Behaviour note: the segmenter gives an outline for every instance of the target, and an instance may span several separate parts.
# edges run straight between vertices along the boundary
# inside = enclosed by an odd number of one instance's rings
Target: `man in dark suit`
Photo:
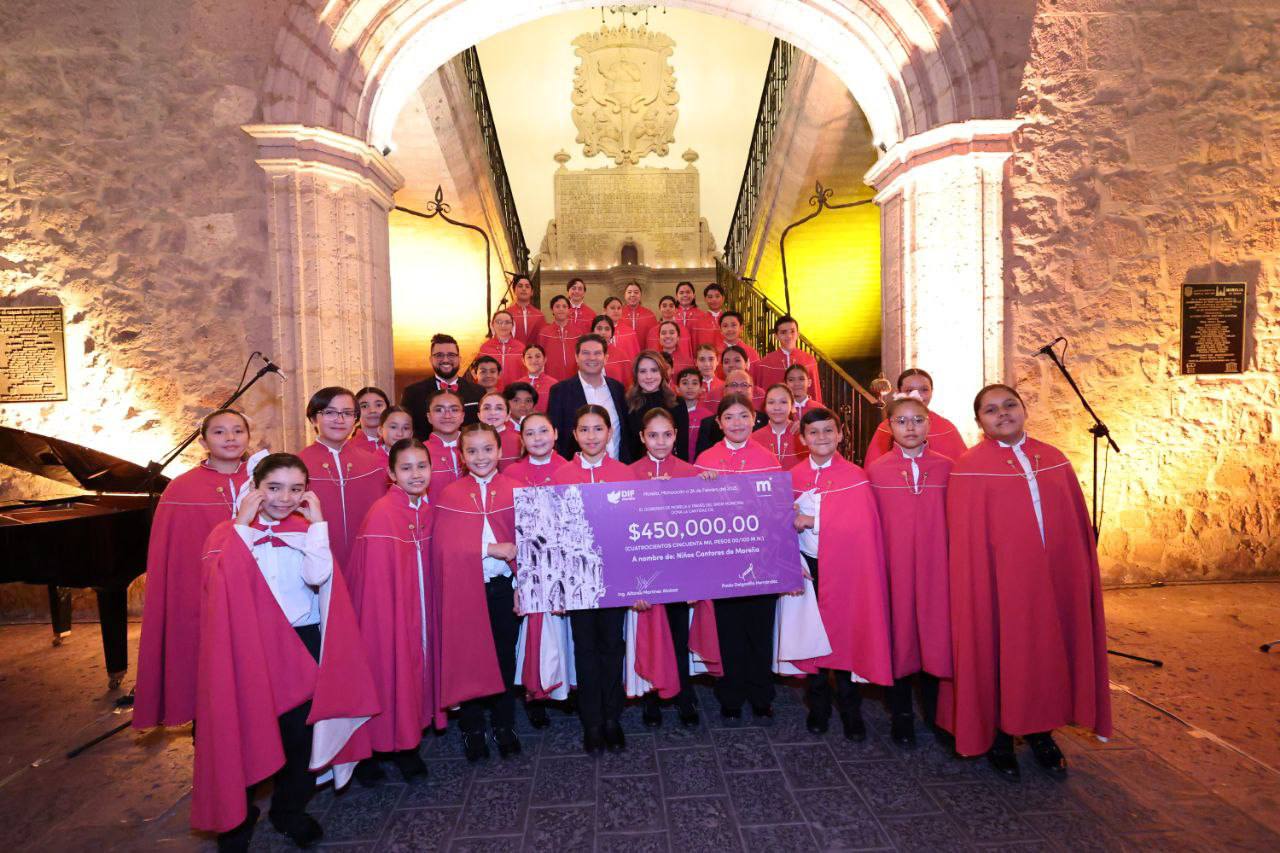
[[[699,430],[694,459],[705,450],[711,447],[724,438],[723,432],[714,415],[703,417]],[[744,395],[747,399],[753,399],[753,385],[751,377],[745,370],[730,371],[726,377],[723,395],[736,394]],[[768,423],[768,417],[761,411],[756,411],[753,430],[761,428]]]
[[[577,410],[583,405],[591,403],[603,406],[609,413],[613,430],[608,449],[610,456],[624,463],[632,462],[626,442],[621,441],[623,417],[626,411],[625,390],[623,384],[604,375],[608,345],[603,338],[592,333],[580,337],[575,347],[577,374],[555,384],[550,390],[547,414],[557,431],[557,452],[568,460],[580,449],[573,434],[574,421]]]
[[[479,402],[484,393],[481,387],[460,374],[460,352],[457,340],[446,334],[437,334],[432,337],[430,347],[430,360],[435,374],[422,381],[409,385],[403,390],[400,403],[411,415],[414,435],[424,442],[430,434],[431,429],[427,416],[429,398],[439,390],[448,389],[458,394],[464,405],[464,424],[477,423]]]

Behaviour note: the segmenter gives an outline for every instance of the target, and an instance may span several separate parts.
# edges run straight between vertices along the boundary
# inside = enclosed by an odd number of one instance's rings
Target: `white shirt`
[[[819,521],[822,496],[814,487],[800,494],[795,503],[798,513],[812,516],[814,519],[813,528],[799,532],[799,546],[802,553],[816,559],[818,554],[820,527]],[[829,467],[831,463],[831,459],[820,465],[814,463],[812,457],[808,457],[808,463],[812,471],[817,472]]]
[[[595,472],[603,466],[603,458],[593,463],[587,460],[585,456],[579,453],[578,458],[580,464],[583,470],[591,471],[591,483],[597,482]]]
[[[512,573],[509,565],[506,561],[488,555],[488,545],[498,543],[489,522],[487,513],[483,517],[482,541],[481,545],[483,574],[486,583],[497,577],[510,577]],[[487,487],[496,475],[496,470],[487,477],[482,479],[472,474],[480,488],[481,496],[481,506],[487,509],[488,502]]]
[[[926,444],[922,444],[913,450],[908,450],[895,442],[894,446],[901,454],[905,458],[910,461],[912,476],[912,486],[918,489],[920,472],[916,459],[922,455],[926,448]]]
[[[528,462],[532,465],[538,465],[538,466],[550,464],[554,455],[549,453],[546,458],[540,460],[532,456],[528,457]]]
[[[724,442],[728,449],[734,451],[740,450],[745,447],[750,439],[747,440],[740,443],[735,443],[725,437]]]
[[[288,533],[272,536],[269,532],[280,522],[260,515],[258,520],[267,527],[266,531],[243,525],[235,524],[235,530],[252,554],[277,603],[291,626],[297,627],[320,624],[318,588],[332,577],[333,563],[329,546],[327,522],[312,523],[304,534]],[[277,547],[272,539],[285,542],[288,547]]]
[[[609,412],[612,429],[607,450],[608,455],[615,459],[619,459],[620,441],[623,430],[623,426],[617,410],[605,376],[600,374],[601,385],[597,387],[592,385],[579,373],[579,379],[584,391],[587,403],[601,406]]]
[[[1026,438],[1025,434],[1020,440],[1013,444],[998,442],[1002,447],[1011,449],[1023,470],[1028,486],[1042,541],[1042,545],[1045,544],[1045,533],[1040,494],[1035,471],[1023,448]]]

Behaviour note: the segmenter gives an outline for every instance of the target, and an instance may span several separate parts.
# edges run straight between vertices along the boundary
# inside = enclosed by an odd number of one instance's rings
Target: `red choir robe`
[[[747,359],[747,369],[752,371],[752,366],[762,359],[756,349],[740,339],[732,345],[720,338],[717,348],[717,355],[722,357],[725,350],[730,345],[735,346],[741,349],[746,353]],[[717,375],[723,378],[723,370],[722,365],[717,367]]]
[[[554,322],[544,325],[539,333],[538,342],[545,352],[546,359],[543,373],[549,375],[555,381],[560,381],[573,375],[577,369],[576,355],[575,351],[577,340],[585,333],[571,321],[563,327]]]
[[[701,470],[713,470],[726,474],[749,473],[758,473],[782,470],[776,457],[765,447],[749,438],[741,448],[733,449],[728,446],[727,439],[723,439],[706,450],[697,458],[696,467]]]
[[[542,326],[546,324],[546,319],[541,310],[531,305],[527,306],[522,306],[517,303],[507,309],[512,315],[514,322],[513,334],[518,339],[526,344],[536,342],[538,333]]]
[[[591,331],[592,320],[600,314],[584,302],[575,307],[570,301],[568,321],[570,325],[577,327],[579,336],[587,334]]]
[[[656,315],[649,309],[643,306],[638,306],[634,308],[624,305],[622,315],[622,322],[626,324],[636,333],[638,341],[645,341],[649,330],[656,326],[658,322]]]
[[[913,479],[911,462],[896,448],[866,467],[879,513],[889,580],[893,635],[893,675],[898,679],[923,670],[944,680],[951,677],[951,640],[946,500],[947,484],[952,466],[951,460],[927,448],[916,460],[919,476]]]
[[[173,479],[163,491],[152,520],[147,562],[145,597],[132,726],[138,729],[186,724],[194,718],[196,699],[196,674],[201,586],[201,560],[204,541],[216,525],[233,517],[235,496],[248,477],[244,463],[232,474],[220,474],[205,462]]]
[[[438,501],[433,501],[434,520],[431,553],[433,619],[437,626],[434,662],[437,675],[437,727],[444,728],[446,710],[468,700],[500,693],[505,690],[489,620],[482,561],[484,557],[481,546],[486,517],[497,542],[515,542],[515,519],[513,491],[520,484],[498,472],[487,485],[487,499],[482,501],[480,487],[474,476],[467,475],[445,488]]]
[[[389,483],[388,469],[380,456],[362,450],[359,442],[348,440],[341,449],[336,460],[328,447],[317,442],[308,446],[298,454],[308,469],[310,482],[308,487],[319,497],[329,532],[331,549],[336,566],[345,566],[360,525],[369,509],[387,490]]]
[[[548,462],[540,465],[535,463],[527,456],[514,463],[502,473],[515,481],[520,486],[531,486],[550,485],[555,471],[568,461],[553,451]]]
[[[515,337],[511,338],[504,342],[494,337],[490,337],[483,342],[479,348],[478,355],[488,355],[498,360],[501,367],[499,377],[498,390],[515,381],[525,372],[522,359],[525,346],[523,341]]]
[[[622,383],[625,387],[629,387],[633,382],[633,362],[639,352],[637,339],[631,330],[624,326],[619,328],[618,332],[609,344],[605,371],[606,375]]]
[[[816,401],[811,397],[807,397],[802,401],[795,401],[793,404],[793,417],[798,423],[805,413],[814,409],[821,407],[820,403]]]
[[[523,452],[523,446],[519,431],[512,427],[509,422],[499,431],[500,447],[500,452],[498,465],[499,471],[504,471],[520,459]]]
[[[788,429],[781,434],[774,433],[772,425],[768,423],[752,433],[752,439],[768,449],[775,457],[783,470],[789,470],[808,456],[808,451],[800,439],[798,432],[792,432]]]
[[[557,380],[544,371],[535,378],[526,373],[518,377],[517,381],[527,383],[534,387],[538,397],[535,407],[536,411],[546,413],[548,405],[550,390]]]
[[[816,471],[808,458],[791,469],[794,498],[815,487],[821,496],[818,520],[818,607],[832,652],[811,662],[814,666],[850,672],[870,682],[886,685],[893,684],[890,606],[880,522],[871,486],[863,469],[836,454],[827,467]]]
[[[314,726],[310,768],[317,771],[332,766],[338,788],[346,783],[356,763],[372,754],[364,723],[380,711],[369,663],[344,581],[336,562],[330,580],[319,587],[322,638],[320,662],[314,660],[282,612],[253,555],[229,519],[210,532],[203,549],[197,702],[191,824],[194,829],[224,833],[241,824],[247,815],[246,789],[276,772],[285,763],[277,718],[307,701],[312,703],[307,722]],[[280,544],[305,533],[309,524],[295,514],[272,528]]]
[[[954,424],[939,414],[931,410],[929,414],[930,426],[927,438],[930,450],[954,461],[959,459],[968,449],[962,437]],[[868,444],[865,457],[865,464],[869,465],[881,456],[889,452],[893,447],[893,438],[887,419],[881,421]]]
[[[693,349],[691,345],[691,340],[683,330],[676,346],[676,351],[679,355],[678,360],[682,366],[693,366]],[[662,352],[662,347],[659,335],[659,327],[655,326],[648,331],[644,339],[644,349]],[[679,367],[672,367],[673,373],[678,371]]]
[[[681,325],[681,338],[692,341],[695,329],[706,324],[706,312],[694,306],[687,307],[678,307],[673,319]]]
[[[671,360],[669,367],[669,371],[671,379],[671,387],[675,388],[677,384],[676,377],[681,370],[695,366],[690,356],[685,353],[680,346],[672,353],[665,353]],[[663,353],[659,349],[658,352]]]
[[[713,414],[715,409],[724,395],[724,382],[722,378],[717,377],[710,380],[702,379],[704,391],[702,400],[702,404],[711,409]]]
[[[988,752],[998,728],[1014,736],[1047,731],[1072,723],[1093,730],[1099,737],[1109,737],[1112,729],[1105,623],[1096,546],[1080,486],[1071,464],[1058,449],[1029,437],[1022,448],[1032,465],[1041,500],[1044,541],[1035,515],[1028,480],[1011,449],[987,438],[964,454],[953,467],[947,493],[954,681],[944,682],[939,701],[939,724],[955,735],[957,752],[965,756]]]
[[[694,408],[688,411],[689,428],[688,447],[691,462],[696,453],[698,435],[704,419],[715,415],[715,406],[708,406],[704,401]]]
[[[707,310],[702,310],[702,316],[692,330],[693,338],[692,342],[694,350],[703,344],[710,344],[716,347],[718,352],[724,349],[723,339],[720,332],[719,323],[720,318],[724,311],[714,312]]]
[[[431,726],[436,709],[430,650],[438,642],[432,622],[426,618],[433,512],[425,495],[415,509],[408,494],[395,485],[371,507],[363,522],[344,573],[356,619],[369,656],[378,702],[383,710],[366,725],[373,751],[388,752],[417,748],[424,729]]]
[[[381,437],[377,435],[369,436],[363,429],[358,427],[352,436],[352,443],[364,450],[374,452],[378,450],[381,444]]]
[[[721,660],[714,608],[710,600],[702,600],[693,604],[688,643],[691,653],[701,661],[708,672],[717,676],[722,674]],[[647,454],[642,459],[629,465],[637,480],[650,480],[664,477],[681,478],[698,476],[699,471],[697,467],[672,455],[659,462]],[[669,631],[667,637],[670,642]]]
[[[431,461],[432,471],[428,489],[428,497],[431,503],[437,503],[445,488],[465,475],[465,470],[462,464],[460,448],[456,441],[450,447],[436,433],[432,433],[425,443]]]
[[[752,362],[750,368],[755,388],[766,389],[773,384],[785,384],[785,372],[793,364],[802,364],[810,376],[811,386],[811,395],[820,405],[823,401],[816,360],[813,356],[797,348],[788,353],[780,349],[772,352],[758,360]]]

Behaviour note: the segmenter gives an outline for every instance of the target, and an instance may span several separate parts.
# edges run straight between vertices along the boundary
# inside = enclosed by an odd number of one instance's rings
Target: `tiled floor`
[[[750,719],[729,728],[713,712],[695,730],[680,727],[669,710],[662,729],[645,729],[634,706],[624,716],[629,749],[595,759],[582,755],[577,720],[552,711],[553,727],[538,733],[524,726],[520,758],[467,763],[456,731],[429,739],[424,747],[431,778],[415,787],[392,781],[370,790],[353,786],[338,797],[323,791],[312,806],[327,830],[325,841],[342,849],[487,851],[492,850],[758,851],[895,849],[902,850],[1130,850],[1277,849],[1280,839],[1144,749],[1121,738],[1106,746],[1074,731],[1059,738],[1072,763],[1065,783],[1045,777],[1022,750],[1023,781],[1015,785],[995,777],[984,761],[952,759],[924,730],[914,751],[897,748],[887,738],[888,721],[879,701],[863,705],[871,733],[864,744],[846,742],[837,722],[825,737],[808,734],[798,690],[783,688],[770,725]],[[259,850],[287,849],[287,844],[263,822],[254,843]],[[703,687],[703,707],[716,705]]]

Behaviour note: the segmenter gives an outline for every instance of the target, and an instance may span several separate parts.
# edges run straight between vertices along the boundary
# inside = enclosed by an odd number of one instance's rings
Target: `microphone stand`
[[[1101,420],[1091,406],[1066,366],[1051,343],[1038,351],[1037,355],[1047,355],[1075,393],[1081,405],[1094,422],[1088,429],[1093,438],[1092,447],[1092,494],[1091,523],[1096,545],[1100,531],[1100,524],[1098,494],[1098,468],[1099,442],[1105,439],[1112,450],[1118,453],[1122,452],[1112,437],[1108,428]],[[1109,649],[1107,653],[1116,656],[1151,664],[1160,669],[1164,661]]]
[[[143,491],[150,493],[153,499],[157,497],[152,488],[153,484],[163,470],[177,458],[199,435],[198,427],[174,448],[159,462],[153,461],[146,466],[148,476],[143,485]],[[268,373],[280,374],[280,368],[258,351],[250,355],[250,362],[255,357],[263,358],[265,364],[248,382],[241,385],[221,404],[216,408],[223,409],[228,408],[241,397],[257,382]],[[127,729],[131,723],[127,721],[66,752],[66,758],[71,759]],[[134,701],[134,690],[114,701],[117,708],[132,708]]]

